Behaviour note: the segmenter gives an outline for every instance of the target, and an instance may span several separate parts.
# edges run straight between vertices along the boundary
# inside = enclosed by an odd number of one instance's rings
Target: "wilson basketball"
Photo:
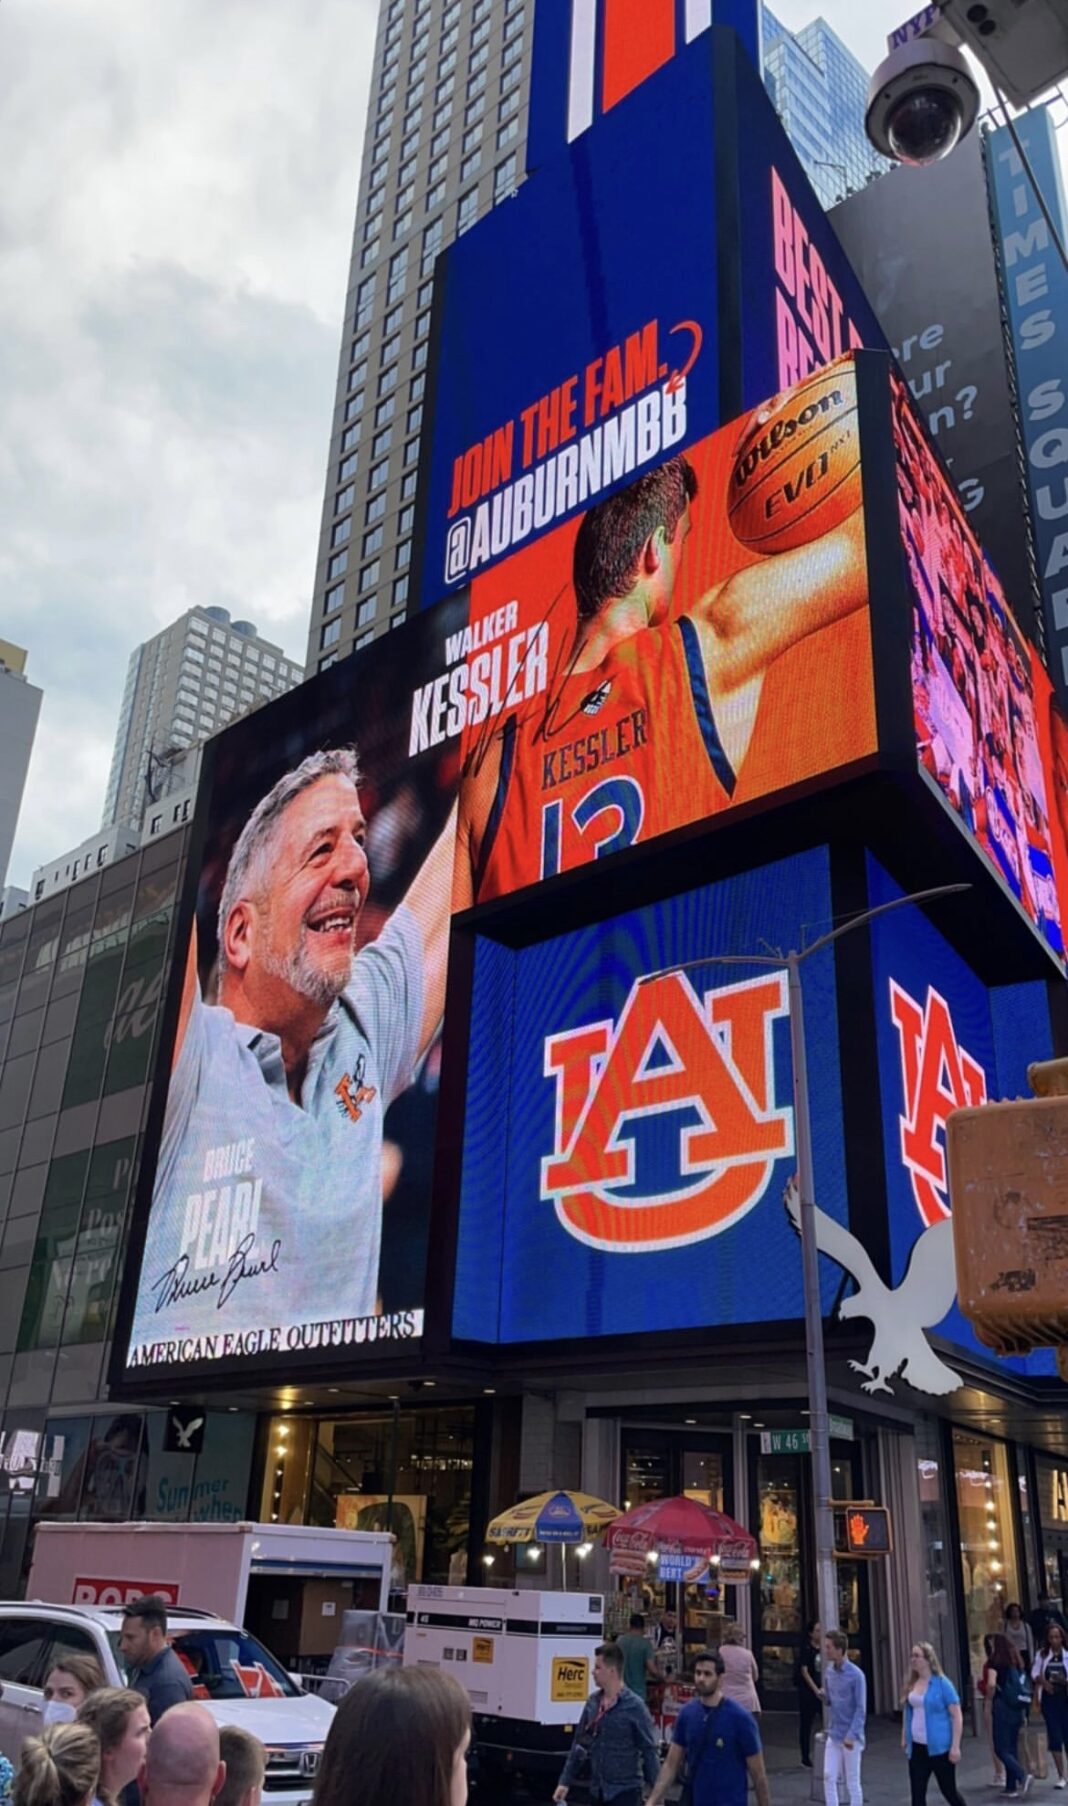
[[[747,423],[736,450],[728,491],[728,521],[738,541],[762,553],[781,553],[817,539],[846,519],[862,499],[855,370],[850,362],[820,371],[760,408]]]

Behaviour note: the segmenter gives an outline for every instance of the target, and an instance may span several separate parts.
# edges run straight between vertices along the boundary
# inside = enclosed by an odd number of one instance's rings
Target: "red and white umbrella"
[[[605,1532],[605,1545],[610,1554],[612,1572],[635,1574],[645,1572],[651,1554],[673,1569],[671,1578],[696,1579],[708,1565],[735,1573],[748,1569],[758,1559],[758,1546],[751,1533],[726,1514],[685,1495],[644,1503],[618,1517]]]

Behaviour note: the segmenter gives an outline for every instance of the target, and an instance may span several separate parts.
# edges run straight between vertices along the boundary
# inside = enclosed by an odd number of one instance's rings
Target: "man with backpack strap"
[[[646,1806],[660,1806],[684,1763],[683,1806],[746,1806],[751,1778],[758,1806],[770,1806],[770,1796],[759,1731],[754,1716],[722,1692],[723,1661],[718,1652],[707,1651],[697,1657],[694,1672],[695,1698],[678,1713],[671,1747]]]

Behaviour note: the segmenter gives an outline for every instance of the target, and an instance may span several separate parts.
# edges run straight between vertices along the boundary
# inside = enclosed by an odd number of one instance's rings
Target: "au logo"
[[[980,1105],[986,1101],[986,1078],[982,1067],[958,1042],[949,1008],[944,998],[929,985],[922,1008],[895,980],[890,980],[890,1013],[899,1035],[905,1112],[899,1117],[902,1159],[910,1174],[914,1197],[923,1223],[928,1227],[950,1215],[945,1150],[945,1123],[950,1112],[957,1108]]]
[[[556,1087],[554,1152],[542,1161],[541,1196],[554,1203],[560,1224],[577,1240],[607,1252],[644,1252],[681,1246],[722,1233],[760,1202],[779,1160],[793,1152],[793,1113],[775,1098],[773,1027],[788,1011],[786,974],[776,973],[697,994],[684,974],[674,973],[634,983],[618,1021],[602,1021],[549,1036],[544,1045],[544,1071]]]

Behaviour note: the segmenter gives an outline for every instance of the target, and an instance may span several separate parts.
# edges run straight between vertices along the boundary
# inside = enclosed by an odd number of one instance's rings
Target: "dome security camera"
[[[878,151],[893,160],[913,165],[926,165],[945,158],[973,126],[979,106],[979,89],[960,50],[935,38],[922,37],[897,47],[877,68],[870,83],[865,118],[866,135]]]

